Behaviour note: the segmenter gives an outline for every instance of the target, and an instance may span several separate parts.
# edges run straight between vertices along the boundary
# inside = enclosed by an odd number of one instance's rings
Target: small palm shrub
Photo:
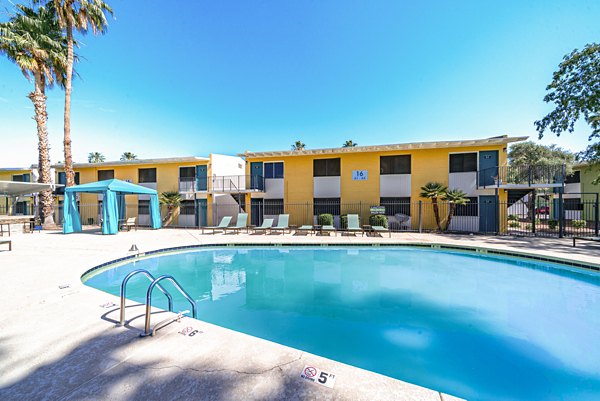
[[[379,214],[374,214],[369,216],[369,224],[372,226],[377,226],[388,227],[388,221],[387,216]]]
[[[520,228],[520,223],[517,221],[510,221],[508,225],[510,226],[508,227],[515,228]]]
[[[532,229],[532,227],[530,223],[529,223],[525,225],[525,230],[527,231],[531,231]]]
[[[320,214],[319,216],[318,214],[317,221],[318,225],[333,225],[334,219],[333,215],[331,214]]]
[[[519,217],[518,216],[514,214],[510,214],[509,216],[508,214],[508,221],[518,221],[519,219]]]
[[[551,220],[548,220],[548,225],[549,229],[554,230],[558,227],[558,220],[553,219],[549,219]]]
[[[586,220],[572,220],[571,223],[572,227],[575,228],[579,229],[586,228],[587,224]]]

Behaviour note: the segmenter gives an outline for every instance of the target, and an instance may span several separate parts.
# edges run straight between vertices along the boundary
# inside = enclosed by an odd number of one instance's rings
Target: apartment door
[[[263,162],[251,162],[251,183],[250,189],[256,189],[261,191],[264,190],[264,183]]]
[[[254,198],[252,199],[251,200],[251,224],[256,226],[260,226],[262,224],[263,218],[263,199],[259,198]]]
[[[206,191],[207,189],[207,165],[199,165],[197,166],[196,167],[196,190],[199,191]]]
[[[498,151],[479,151],[479,173],[480,171],[479,184],[481,186],[494,185],[494,177],[498,177]]]
[[[486,233],[494,233],[498,232],[498,206],[497,197],[494,195],[487,195],[485,196],[479,196],[479,231]]]
[[[207,199],[197,199],[196,202],[196,226],[199,227],[207,226],[208,225],[207,218]]]

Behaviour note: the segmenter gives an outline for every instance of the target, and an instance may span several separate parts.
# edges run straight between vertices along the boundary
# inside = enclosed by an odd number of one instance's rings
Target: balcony
[[[253,175],[234,175],[230,176],[216,176],[205,178],[179,177],[179,193],[205,192],[216,193],[235,193],[258,192],[264,192],[265,188],[265,182],[264,177]]]
[[[566,179],[566,165],[531,165],[529,166],[501,166],[489,168],[478,171],[477,178],[477,187],[480,189],[493,189],[497,188],[508,189],[527,189],[557,187],[563,187]]]

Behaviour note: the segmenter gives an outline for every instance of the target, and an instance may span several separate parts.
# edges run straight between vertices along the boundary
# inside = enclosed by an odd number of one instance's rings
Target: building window
[[[462,153],[458,154],[450,154],[450,173],[473,172],[477,172],[477,153]]]
[[[195,171],[195,167],[180,167],[179,172],[179,177],[181,181],[190,181],[195,179],[196,172]]]
[[[340,198],[314,198],[314,215],[327,214],[340,215]]]
[[[195,215],[195,204],[194,200],[184,200],[181,202],[180,211],[180,215]]]
[[[65,185],[66,185],[66,173],[64,172],[59,172],[58,175],[58,184]],[[75,175],[74,180],[76,185],[79,185],[80,181],[80,174],[79,172],[75,172]]]
[[[583,204],[579,198],[566,198],[568,199],[564,199],[564,208],[565,210],[576,211],[581,211],[584,209]]]
[[[138,214],[141,215],[149,215],[150,213],[150,201],[148,200],[139,200],[138,203]]]
[[[284,178],[284,163],[282,162],[274,162],[270,163],[264,163],[264,178],[268,179],[271,178],[280,178],[278,179]]]
[[[20,201],[22,202],[17,202],[15,206],[15,214],[19,215],[23,215],[27,214],[27,206],[26,202],[24,202]]]
[[[454,216],[478,216],[478,197],[469,197],[466,199],[470,200],[464,205],[456,205]]]
[[[397,214],[401,214],[405,215],[410,216],[411,212],[411,203],[410,197],[380,197],[380,206],[385,206],[385,215],[389,216],[393,216]]]
[[[30,174],[26,173],[26,174],[13,175],[12,177],[12,181],[15,182],[30,182]]]
[[[156,183],[156,168],[140,168],[138,171],[138,182],[141,183]]]
[[[340,176],[340,158],[333,159],[315,159],[313,162],[313,176],[315,177],[336,176]]]
[[[282,199],[264,199],[263,205],[264,211],[264,215],[276,215],[283,214],[284,212],[284,200]]]
[[[400,155],[398,156],[380,156],[380,172],[382,175],[397,174],[411,174],[411,155]]]
[[[574,172],[566,177],[565,184],[569,184],[580,183],[580,171],[574,171]]]
[[[99,181],[107,180],[111,179],[114,179],[114,170],[100,170],[97,172],[98,180]]]

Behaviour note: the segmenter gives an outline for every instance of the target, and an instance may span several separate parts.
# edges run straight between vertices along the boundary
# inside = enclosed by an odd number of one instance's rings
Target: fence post
[[[422,233],[422,200],[419,200],[419,233]]]
[[[598,217],[598,202],[600,194],[596,193],[596,203],[594,206],[594,234],[597,238],[598,234],[598,228],[600,228],[600,226]]]
[[[532,233],[535,237],[536,231],[536,224],[537,214],[535,208],[536,210],[536,191],[535,189],[530,192],[530,194],[531,198],[529,204],[530,204],[530,208],[529,212],[532,217]]]
[[[564,206],[563,192],[561,187],[561,189],[559,189],[559,238],[563,238],[564,236],[564,227],[565,223]]]

